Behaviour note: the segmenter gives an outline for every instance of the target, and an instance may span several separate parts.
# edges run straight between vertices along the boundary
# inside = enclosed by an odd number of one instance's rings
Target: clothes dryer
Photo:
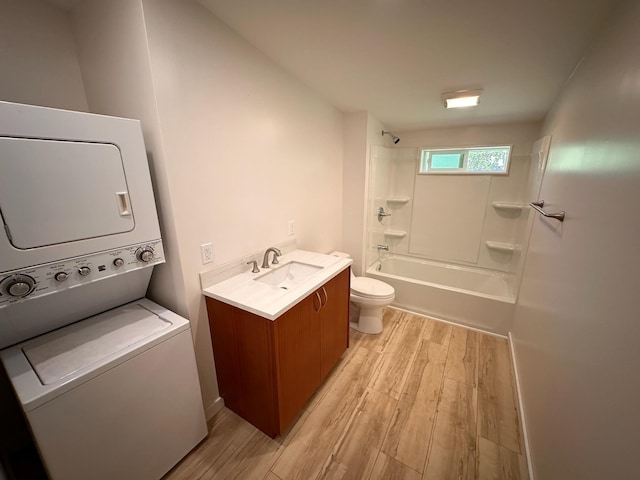
[[[0,283],[0,338],[1,358],[50,477],[55,480],[115,479],[158,480],[207,434],[189,321],[144,298],[154,266],[165,261],[141,127],[139,121],[19,104],[0,102]]]

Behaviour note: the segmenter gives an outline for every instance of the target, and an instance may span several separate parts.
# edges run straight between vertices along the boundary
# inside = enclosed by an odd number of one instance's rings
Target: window
[[[421,156],[419,174],[507,174],[511,150],[511,146],[499,146],[497,147],[479,147],[456,149],[422,149]]]

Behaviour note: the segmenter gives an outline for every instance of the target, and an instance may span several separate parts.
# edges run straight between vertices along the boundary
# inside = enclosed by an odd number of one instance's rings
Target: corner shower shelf
[[[411,197],[405,196],[398,196],[394,197],[390,197],[386,199],[387,203],[396,204],[405,204],[409,202],[410,198]]]
[[[386,230],[384,232],[384,236],[386,237],[397,238],[401,238],[406,237],[407,233],[406,231],[394,230]]]
[[[485,243],[488,249],[504,252],[507,253],[512,253],[515,251],[519,250],[519,246],[510,243],[491,241],[486,241]]]
[[[493,203],[492,201],[492,206],[496,209],[506,210],[517,211],[515,210],[520,211],[523,209],[523,205],[518,203],[510,202],[506,202],[494,201]]]

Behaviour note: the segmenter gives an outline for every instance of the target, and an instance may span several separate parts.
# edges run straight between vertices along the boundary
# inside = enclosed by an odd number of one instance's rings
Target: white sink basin
[[[293,261],[291,261],[260,276],[255,278],[255,281],[283,289],[288,290],[295,287],[323,268],[319,266]]]
[[[227,266],[221,267],[220,276],[236,270],[236,274],[223,280],[210,283],[212,279],[217,280],[218,273],[214,270],[201,274],[203,285],[203,292],[206,296],[223,302],[270,320],[275,320],[292,307],[350,265],[352,260],[329,255],[301,250],[293,250],[279,258],[281,263],[255,274],[248,272],[243,259],[239,259],[232,270],[227,271]]]

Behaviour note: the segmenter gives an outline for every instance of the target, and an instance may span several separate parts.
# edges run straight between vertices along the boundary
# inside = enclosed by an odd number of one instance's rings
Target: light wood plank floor
[[[166,476],[165,480],[230,479],[304,480],[313,479],[377,479],[436,480],[461,479],[528,479],[527,471],[508,344],[504,339],[389,308],[385,311],[383,333],[373,336],[351,331],[351,346],[286,435],[271,439],[225,408],[210,421],[209,436]]]

